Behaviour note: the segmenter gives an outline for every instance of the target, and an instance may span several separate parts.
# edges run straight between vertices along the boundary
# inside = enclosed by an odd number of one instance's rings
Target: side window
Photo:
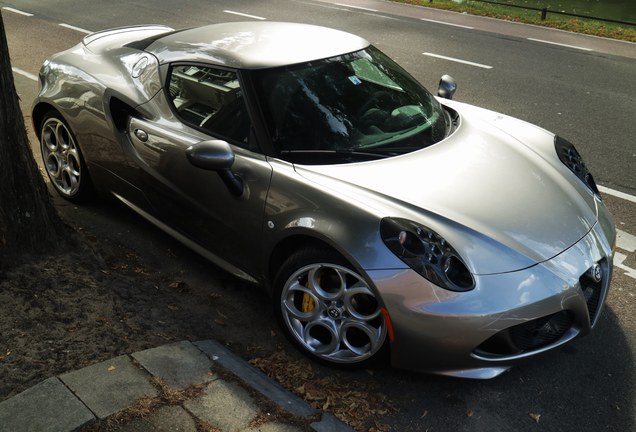
[[[195,65],[180,65],[172,67],[170,74],[168,91],[176,112],[183,122],[240,146],[247,147],[249,134],[250,124],[249,118],[236,72],[220,69]]]

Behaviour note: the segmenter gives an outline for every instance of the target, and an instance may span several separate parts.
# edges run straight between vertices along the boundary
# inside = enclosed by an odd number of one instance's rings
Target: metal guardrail
[[[545,7],[541,8],[528,6],[524,6],[506,3],[499,2],[490,0],[469,0],[471,1],[475,1],[509,7],[518,8],[529,10],[533,10],[541,12],[541,20],[545,20],[548,13],[553,14],[582,18],[606,22],[612,23],[632,26],[636,26],[636,23],[632,22],[611,19],[584,15],[564,12],[552,10]],[[432,2],[434,0],[428,0]]]

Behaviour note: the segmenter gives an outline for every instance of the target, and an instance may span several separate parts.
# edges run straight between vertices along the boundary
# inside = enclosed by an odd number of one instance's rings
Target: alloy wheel
[[[348,268],[333,264],[317,263],[302,267],[291,275],[283,287],[280,298],[283,321],[297,342],[312,354],[330,363],[348,364],[361,362],[372,357],[383,346],[387,331],[379,302],[363,278]]]

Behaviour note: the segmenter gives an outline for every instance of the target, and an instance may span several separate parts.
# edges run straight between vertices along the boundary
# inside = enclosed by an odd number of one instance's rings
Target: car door
[[[166,96],[174,114],[187,128],[173,128],[170,122],[149,120],[131,117],[127,130],[141,174],[141,186],[156,210],[156,223],[227,270],[247,279],[255,272],[259,259],[265,202],[270,181],[272,169],[264,156],[256,150],[249,116],[236,71],[206,66],[188,64],[172,66],[169,73]],[[234,156],[234,161],[229,171],[206,169],[195,166],[188,159],[186,150],[205,138],[225,141],[221,147],[213,142],[216,147],[229,149],[227,156]],[[227,186],[227,175],[239,180],[239,192]]]

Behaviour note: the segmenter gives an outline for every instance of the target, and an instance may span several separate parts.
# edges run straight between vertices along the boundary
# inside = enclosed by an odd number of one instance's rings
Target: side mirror
[[[216,171],[219,170],[230,169],[234,161],[234,154],[231,148],[227,142],[220,140],[209,140],[200,142],[191,146],[186,149],[186,155],[190,163],[195,166],[203,169]]]
[[[216,171],[223,182],[233,195],[239,196],[243,195],[244,187],[242,179],[235,174],[231,169],[234,162],[235,156],[230,146],[227,142],[220,140],[208,140],[197,143],[191,146],[186,149],[186,157],[191,164],[199,168],[212,171]]]
[[[457,84],[454,78],[446,74],[441,77],[439,84],[438,91],[438,96],[449,99],[453,99],[452,98],[457,88]]]

